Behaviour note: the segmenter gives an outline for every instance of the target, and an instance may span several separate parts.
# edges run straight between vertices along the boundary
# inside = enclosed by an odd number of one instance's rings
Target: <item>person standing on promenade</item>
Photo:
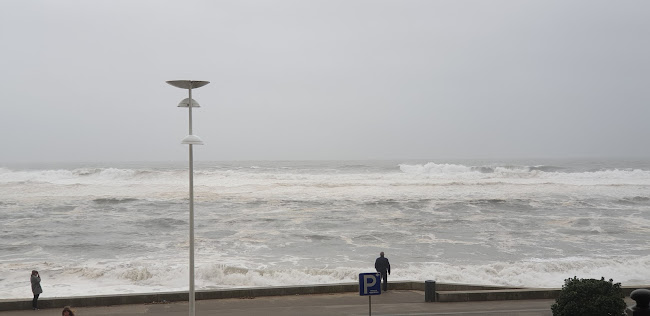
[[[32,303],[33,310],[38,310],[37,303],[38,298],[41,293],[43,292],[40,284],[41,280],[39,273],[35,270],[33,270],[30,278],[33,295],[34,295]]]
[[[388,259],[384,257],[384,252],[380,252],[380,257],[376,259],[375,263],[375,267],[376,271],[380,273],[383,280],[383,286],[382,290],[387,292],[387,274],[390,274],[390,264]]]

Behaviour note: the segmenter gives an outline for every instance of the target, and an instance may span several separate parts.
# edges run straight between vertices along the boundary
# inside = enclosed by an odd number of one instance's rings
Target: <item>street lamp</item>
[[[190,241],[189,250],[189,263],[190,267],[189,282],[189,316],[195,316],[195,288],[194,283],[195,279],[194,274],[194,203],[193,180],[193,145],[204,145],[203,141],[197,136],[192,134],[192,107],[200,107],[198,103],[192,99],[192,90],[207,85],[210,81],[176,80],[174,81],[165,81],[169,84],[176,87],[189,90],[189,98],[182,100],[177,107],[187,107],[189,110],[189,135],[184,138],[181,143],[189,145],[189,195],[190,199],[189,226],[189,237]]]

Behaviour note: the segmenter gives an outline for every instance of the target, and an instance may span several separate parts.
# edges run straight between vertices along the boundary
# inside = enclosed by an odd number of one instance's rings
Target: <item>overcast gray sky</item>
[[[0,162],[39,161],[110,161],[187,160],[187,150],[179,141],[188,134],[187,110],[175,107],[188,92],[165,84],[167,80],[193,79],[212,82],[192,94],[202,107],[194,111],[194,130],[207,144],[195,149],[195,160],[517,158],[544,157],[650,157],[650,1],[528,1],[276,0],[272,1],[120,0],[103,1],[69,0],[46,1],[3,0],[0,4],[0,142],[2,146]]]

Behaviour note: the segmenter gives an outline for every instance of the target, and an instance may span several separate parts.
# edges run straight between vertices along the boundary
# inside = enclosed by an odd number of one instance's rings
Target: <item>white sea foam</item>
[[[529,286],[557,288],[562,286],[563,280],[575,276],[582,278],[610,278],[625,285],[641,285],[650,280],[650,271],[638,268],[650,266],[650,256],[628,259],[623,257],[602,259],[572,257],[554,260],[542,259],[532,259],[516,262],[500,262],[485,264],[451,264],[439,262],[425,263],[412,263],[402,262],[397,258],[391,258],[392,270],[390,280],[436,280],[443,283],[457,283],[524,287]],[[172,265],[151,261],[139,261],[129,263],[87,262],[85,267],[72,267],[47,263],[36,266],[41,272],[43,286],[48,297],[55,297],[85,295],[137,293],[159,291],[178,291],[187,290],[187,267],[179,263]],[[213,263],[203,263],[196,267],[196,285],[198,290],[249,287],[298,285],[356,282],[359,272],[373,272],[372,261],[364,265],[352,266],[309,268],[277,268],[268,267],[263,269],[245,268]],[[3,288],[5,298],[28,298],[28,276],[24,275],[33,267],[22,264],[14,264],[10,267],[2,266],[8,282]]]
[[[358,273],[373,270],[372,264],[378,251],[385,250],[394,266],[392,280],[415,280],[542,287],[558,287],[568,277],[608,277],[625,284],[650,283],[650,276],[643,267],[650,266],[646,237],[650,231],[650,167],[612,163],[606,166],[529,163],[410,162],[406,163],[340,162],[244,163],[198,165],[195,175],[197,283],[199,289],[354,282]],[[0,290],[6,298],[29,298],[28,275],[33,268],[41,271],[46,296],[59,296],[187,290],[187,167],[131,165],[85,166],[70,168],[0,168],[0,214],[4,230],[0,231]]]
[[[627,170],[614,169],[584,172],[542,172],[539,167],[475,167],[456,164],[444,164],[428,163],[415,165],[405,164],[398,165],[401,172],[374,172],[352,173],[305,172],[283,169],[263,170],[259,167],[250,169],[222,170],[218,169],[197,170],[195,183],[206,188],[225,189],[226,193],[263,187],[279,191],[286,190],[294,192],[297,187],[322,191],[343,189],[349,192],[351,187],[362,193],[370,188],[398,188],[402,186],[479,185],[500,184],[542,184],[603,186],[610,185],[650,185],[650,171],[637,169]],[[0,171],[0,185],[21,185],[27,189],[44,184],[63,185],[78,185],[60,188],[58,190],[67,189],[72,193],[83,193],[84,186],[135,186],[128,189],[135,195],[139,189],[148,194],[153,193],[145,187],[165,186],[179,190],[185,182],[186,173],[178,170],[141,171],[133,169],[109,168],[87,168],[68,170],[31,170],[13,171],[3,167]]]

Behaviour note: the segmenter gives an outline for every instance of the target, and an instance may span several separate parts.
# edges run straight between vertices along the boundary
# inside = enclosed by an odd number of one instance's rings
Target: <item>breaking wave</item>
[[[600,259],[573,257],[558,259],[532,259],[516,262],[496,262],[481,264],[453,264],[437,262],[411,264],[407,263],[395,264],[391,276],[392,281],[419,281],[433,279],[443,283],[455,283],[520,287],[558,288],[562,286],[564,279],[575,276],[582,278],[610,278],[625,285],[640,285],[650,278],[650,271],[637,268],[650,265],[650,256],[631,258],[627,257]],[[161,290],[176,291],[186,290],[187,268],[184,264],[170,265],[149,261],[135,261],[125,263],[117,262],[87,262],[85,267],[66,267],[45,263],[37,269],[47,272],[42,276],[47,283],[49,297],[55,297],[84,295],[141,293]],[[196,266],[196,286],[198,290],[271,286],[289,286],[357,282],[358,273],[374,271],[371,265],[353,266],[284,269],[268,267],[248,268],[225,264],[203,263]],[[27,298],[24,289],[9,289],[5,299]],[[22,273],[32,268],[16,263],[8,274]]]

